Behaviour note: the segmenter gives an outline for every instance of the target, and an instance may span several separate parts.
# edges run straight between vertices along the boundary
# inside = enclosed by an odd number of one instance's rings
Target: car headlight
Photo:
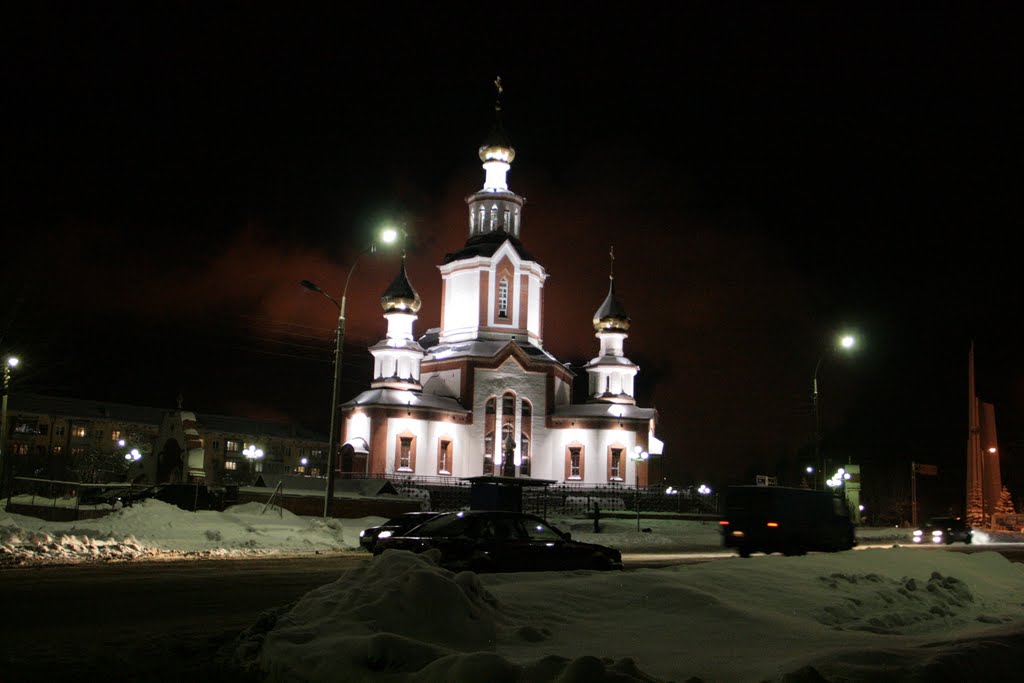
[[[359,537],[361,538],[365,536],[365,530],[361,530],[359,533]]]
[[[381,531],[378,536],[378,540],[385,539],[391,537],[393,534],[393,532],[388,530],[384,530],[386,531]]]
[[[933,531],[932,532],[932,536],[937,537],[944,535],[942,530],[935,530]]]
[[[923,531],[921,530],[917,530],[913,531],[913,536],[918,537],[922,536],[923,535]]]

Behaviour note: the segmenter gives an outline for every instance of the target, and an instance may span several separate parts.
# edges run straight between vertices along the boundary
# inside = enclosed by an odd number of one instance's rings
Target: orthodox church
[[[407,274],[403,257],[400,272],[381,297],[387,336],[369,349],[374,358],[374,374],[370,388],[341,406],[341,470],[347,472],[461,478],[489,475],[593,484],[647,484],[646,454],[661,455],[663,443],[655,437],[656,411],[636,406],[633,381],[639,369],[623,352],[631,321],[616,294],[613,273],[607,295],[592,316],[598,354],[584,367],[590,378],[587,402],[572,403],[573,372],[543,348],[545,268],[528,252],[521,237],[525,199],[508,189],[507,175],[516,154],[501,126],[499,99],[495,128],[479,151],[484,171],[483,188],[468,197],[468,237],[461,249],[447,255],[439,269],[442,280],[440,326],[415,339],[413,327],[422,303]]]

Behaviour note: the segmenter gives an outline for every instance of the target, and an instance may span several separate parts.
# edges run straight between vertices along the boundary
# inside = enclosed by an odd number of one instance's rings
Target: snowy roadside
[[[265,511],[262,504],[248,503],[220,512],[205,511],[189,512],[151,498],[101,518],[68,522],[49,522],[32,517],[0,512],[0,567],[88,562],[140,561],[302,555],[359,551],[359,531],[382,522],[384,518],[327,519],[301,516],[276,508]],[[636,520],[615,518],[601,519],[600,532],[595,533],[593,520],[551,517],[553,523],[579,540],[609,545],[627,553],[648,553],[714,550],[721,549],[719,526],[713,522],[643,518],[638,532]],[[909,530],[901,528],[860,528],[857,535],[861,544],[897,545],[909,543]],[[978,531],[976,542],[984,543],[998,540]],[[1021,541],[1020,536],[1003,540]]]

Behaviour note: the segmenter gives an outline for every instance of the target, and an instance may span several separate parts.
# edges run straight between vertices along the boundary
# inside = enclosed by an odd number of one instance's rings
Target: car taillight
[[[719,524],[722,525],[727,526],[731,523],[727,520],[720,520]]]
[[[779,524],[776,522],[767,522],[766,526],[768,527],[775,528],[779,527]]]

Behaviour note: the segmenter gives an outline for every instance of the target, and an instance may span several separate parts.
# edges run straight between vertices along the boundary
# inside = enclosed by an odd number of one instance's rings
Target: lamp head
[[[19,358],[12,356],[7,359],[7,365],[11,368],[17,367],[20,362]]]
[[[321,288],[313,282],[304,279],[300,281],[301,286],[309,290],[316,292],[322,292]]]

